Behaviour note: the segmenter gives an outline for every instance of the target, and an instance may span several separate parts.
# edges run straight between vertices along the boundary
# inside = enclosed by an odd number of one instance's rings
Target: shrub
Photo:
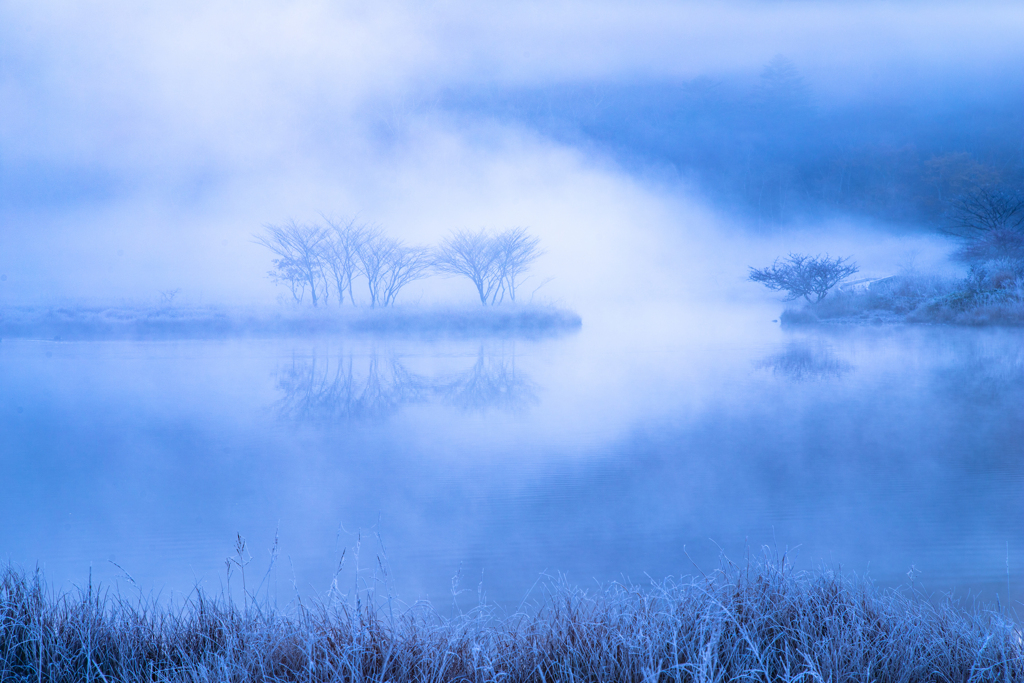
[[[843,280],[857,272],[859,267],[849,261],[849,257],[831,259],[826,255],[813,257],[791,253],[783,262],[778,259],[770,266],[760,269],[751,268],[747,279],[764,284],[772,291],[787,291],[786,300],[793,300],[803,297],[808,303],[816,303],[824,299],[830,290]]]

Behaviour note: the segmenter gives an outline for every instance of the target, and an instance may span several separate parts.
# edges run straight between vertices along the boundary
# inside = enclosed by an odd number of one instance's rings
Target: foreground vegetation
[[[40,578],[8,567],[0,580],[0,680],[9,681],[552,681],[828,681],[832,682],[1019,681],[1024,679],[1021,627],[1001,611],[968,610],[948,600],[936,605],[917,595],[881,591],[828,571],[812,575],[797,573],[783,563],[768,562],[752,567],[734,567],[688,582],[665,581],[645,587],[615,584],[589,593],[557,582],[548,586],[546,597],[529,609],[504,617],[486,606],[446,619],[424,603],[400,609],[391,598],[369,590],[347,595],[332,592],[318,600],[297,599],[287,610],[279,610],[247,593],[241,602],[194,591],[183,604],[167,606],[90,587],[73,592],[53,593]]]
[[[514,306],[423,306],[376,309],[357,308],[329,311],[306,308],[269,308],[181,307],[136,307],[130,306],[102,307],[11,307],[0,309],[0,338],[11,337],[60,340],[97,339],[209,338],[231,336],[265,336],[330,333],[445,334],[512,334],[529,336],[555,334],[580,328],[581,318],[574,312],[543,305],[518,304]]]
[[[916,274],[904,274],[878,280],[867,285],[838,291],[826,298],[798,309],[789,309],[782,314],[781,322],[793,324],[825,322],[874,323],[910,322],[967,325],[1024,325],[1024,274],[1018,274],[1012,264],[994,263],[972,269],[967,278],[956,279]]]

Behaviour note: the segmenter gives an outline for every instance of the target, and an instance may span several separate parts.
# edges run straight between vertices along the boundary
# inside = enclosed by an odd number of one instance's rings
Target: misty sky
[[[536,275],[556,277],[544,291],[551,300],[572,305],[739,288],[747,266],[793,247],[858,255],[867,272],[895,267],[901,253],[942,254],[936,238],[836,213],[760,231],[678,168],[648,152],[630,156],[637,126],[672,135],[672,118],[641,115],[627,106],[638,83],[657,95],[709,79],[733,88],[753,87],[766,64],[781,54],[799,71],[815,111],[867,111],[868,129],[884,131],[890,119],[869,112],[935,112],[938,127],[983,131],[1012,132],[1024,77],[1024,4],[982,3],[389,2],[59,2],[13,0],[0,4],[0,275],[0,303],[92,300],[153,302],[161,290],[179,288],[188,303],[272,302],[281,294],[265,278],[270,258],[250,238],[263,224],[316,219],[317,213],[359,217],[413,243],[432,243],[454,228],[526,226],[540,236],[547,251]],[[550,121],[595,104],[625,113],[603,125],[608,135],[559,135]],[[472,300],[472,290],[444,281],[410,287],[411,300]],[[943,115],[965,102],[976,103],[972,112],[1009,112],[1004,129]],[[507,105],[529,95],[532,106],[510,115]],[[543,115],[547,93],[561,93],[556,110]],[[1007,148],[1024,150],[1020,131]]]

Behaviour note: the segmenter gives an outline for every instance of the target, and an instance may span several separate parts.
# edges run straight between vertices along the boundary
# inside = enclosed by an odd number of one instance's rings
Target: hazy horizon
[[[161,290],[179,289],[182,303],[274,303],[283,292],[268,281],[269,255],[250,238],[266,224],[316,220],[319,213],[357,217],[411,243],[432,244],[454,229],[526,227],[540,238],[547,255],[535,267],[546,300],[589,311],[653,299],[678,300],[770,297],[742,282],[747,269],[794,249],[854,256],[869,273],[889,274],[916,254],[917,264],[947,270],[946,246],[929,215],[808,198],[806,174],[861,150],[915,149],[922,163],[936,154],[964,152],[1016,179],[1024,170],[1021,114],[1024,12],[1016,2],[973,5],[918,3],[501,3],[197,3],[145,8],[121,2],[45,3],[8,3],[0,12],[0,274],[0,304],[155,300]],[[411,286],[402,301],[473,301],[473,292],[463,283],[435,278]],[[769,207],[732,172],[744,154],[762,159],[757,178],[788,183]],[[765,69],[781,54],[796,73],[796,100],[765,92]],[[748,103],[771,96],[799,114],[751,114]],[[718,160],[700,141],[741,141]]]

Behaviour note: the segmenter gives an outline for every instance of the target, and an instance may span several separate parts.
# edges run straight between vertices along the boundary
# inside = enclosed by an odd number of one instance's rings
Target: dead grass
[[[879,590],[831,571],[796,573],[783,561],[764,560],[748,567],[729,566],[709,576],[690,581],[667,580],[642,587],[617,584],[589,592],[556,581],[547,586],[544,597],[528,609],[506,616],[487,606],[447,619],[423,603],[399,609],[388,596],[370,589],[343,595],[333,592],[315,601],[298,600],[282,611],[247,593],[242,603],[196,591],[180,605],[165,605],[123,596],[90,586],[76,592],[50,592],[40,575],[7,568],[0,579],[0,681],[503,681],[653,681],[876,682],[1023,681],[1022,628],[1004,612],[968,609],[948,600],[936,603],[918,595]]]

